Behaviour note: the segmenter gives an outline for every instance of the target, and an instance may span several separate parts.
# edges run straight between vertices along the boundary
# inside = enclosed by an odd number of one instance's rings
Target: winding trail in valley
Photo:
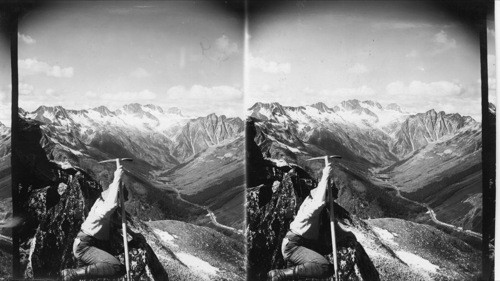
[[[235,228],[225,225],[222,224],[217,221],[216,216],[208,207],[191,202],[183,198],[180,192],[177,188],[170,186],[169,186],[172,190],[176,192],[176,198],[179,200],[196,207],[203,209],[208,213],[207,216],[209,216],[211,220],[214,225],[221,228],[232,232],[237,234],[241,234],[244,232],[241,230],[239,230]],[[159,180],[155,181],[163,185],[167,185],[165,181]]]
[[[421,206],[426,208],[430,218],[433,222],[441,226],[449,229],[455,231],[467,234],[477,238],[482,239],[482,235],[480,233],[474,232],[470,230],[465,230],[460,227],[450,224],[438,220],[433,209],[428,206],[427,204],[412,200],[401,195],[400,188],[389,181],[389,179],[379,177],[377,173],[374,173],[373,176],[377,181],[383,180],[383,182],[387,184],[396,191],[396,196],[404,200]]]

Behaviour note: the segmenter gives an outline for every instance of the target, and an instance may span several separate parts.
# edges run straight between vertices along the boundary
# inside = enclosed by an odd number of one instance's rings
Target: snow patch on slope
[[[439,268],[439,266],[433,264],[427,260],[415,254],[404,251],[396,251],[397,256],[411,267],[422,269],[429,272],[434,273],[436,273]]]
[[[187,253],[181,252],[177,253],[176,254],[177,258],[188,267],[193,270],[203,274],[216,275],[219,270],[219,269],[211,265],[207,262],[199,258]],[[206,277],[209,279],[207,275]]]

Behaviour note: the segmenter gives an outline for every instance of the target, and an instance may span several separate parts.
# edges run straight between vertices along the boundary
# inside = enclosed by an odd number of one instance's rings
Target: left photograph
[[[13,261],[19,278],[72,280],[120,278],[124,280],[245,280],[244,201],[244,182],[243,61],[243,18],[218,5],[202,1],[134,2],[101,2],[54,3],[32,8],[18,22],[18,57],[19,79],[17,144],[13,147],[12,158],[20,169],[12,172],[17,201],[19,224],[14,236],[19,245],[18,260]],[[0,164],[11,155],[2,142]],[[3,136],[4,127],[0,127],[1,141],[11,139]]]
[[[3,5],[0,5],[0,279],[8,279],[12,277],[12,228],[19,222],[12,215],[12,193],[11,184],[12,180],[11,173],[11,99],[11,74],[10,41],[8,27],[12,18]]]

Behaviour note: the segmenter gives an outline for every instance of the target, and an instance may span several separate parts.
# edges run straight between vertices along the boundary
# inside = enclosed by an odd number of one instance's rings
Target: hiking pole
[[[334,223],[334,201],[332,188],[329,188],[330,196],[329,195],[330,219],[331,236],[332,248],[332,252],[333,256],[334,268],[335,280],[339,281],[338,270],[337,250],[336,243],[335,226]],[[331,156],[326,156],[311,158],[306,161],[324,159],[325,163],[325,166],[329,164],[329,159],[332,158],[342,158],[341,156],[335,155],[329,155]]]
[[[126,216],[126,212],[125,210],[124,199],[123,184],[120,178],[119,183],[120,204],[121,208],[122,226],[122,231],[124,250],[124,256],[126,271],[126,280],[129,281],[131,280],[130,275],[130,268],[129,255],[127,235]],[[116,162],[117,167],[120,166],[120,161],[132,161],[132,159],[130,158],[117,158],[115,159],[107,160],[99,162],[99,163]]]

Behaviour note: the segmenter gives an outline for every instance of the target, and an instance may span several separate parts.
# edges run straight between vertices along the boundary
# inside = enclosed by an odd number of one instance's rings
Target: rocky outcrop
[[[16,170],[15,177],[19,184],[18,195],[18,202],[22,207],[18,216],[22,217],[23,222],[18,231],[18,236],[20,247],[20,262],[20,267],[25,278],[57,278],[59,270],[76,267],[76,262],[72,254],[72,244],[87,214],[102,190],[101,186],[84,171],[74,167],[64,167],[49,161],[39,143],[42,137],[38,121],[25,121],[20,119],[19,144],[13,152],[13,157],[20,169]],[[134,217],[127,216],[127,222],[130,228],[128,237],[131,269],[131,275],[134,280],[168,280],[167,273],[144,237],[151,230]],[[123,261],[123,248],[120,227],[115,227],[111,242],[112,253]],[[118,208],[113,220],[119,225],[120,219],[120,211]]]
[[[425,113],[421,113],[411,116],[402,124],[397,132],[396,131],[394,144],[392,148],[392,152],[398,155],[403,156],[421,148],[431,142],[440,140],[447,136],[454,134],[460,129],[476,122],[470,117],[466,116],[464,117],[458,114],[446,114],[443,112],[437,112],[434,110],[430,110]]]
[[[279,166],[270,161],[263,158],[255,144],[251,143],[254,130],[250,128],[247,132],[247,159],[249,184],[247,192],[247,238],[248,280],[266,280],[266,275],[269,270],[276,268],[286,268],[281,252],[281,243],[298,208],[311,189],[318,183],[303,170],[297,166],[283,165]],[[379,280],[379,275],[363,248],[358,242],[353,234],[337,227],[336,232],[338,250],[337,255],[339,262],[339,275],[342,280]],[[330,258],[332,258],[329,224],[329,217],[326,207],[322,214],[322,234],[321,241],[324,251],[321,253]],[[338,221],[349,224],[351,220],[349,213],[335,203],[335,215]]]
[[[210,114],[210,115],[191,120],[184,126],[180,134],[175,140],[176,146],[173,151],[173,155],[182,162],[192,156],[211,146],[220,144],[227,140],[236,138],[238,134],[242,132],[244,128],[242,119],[236,118],[227,118],[224,115],[218,116],[214,114]]]

